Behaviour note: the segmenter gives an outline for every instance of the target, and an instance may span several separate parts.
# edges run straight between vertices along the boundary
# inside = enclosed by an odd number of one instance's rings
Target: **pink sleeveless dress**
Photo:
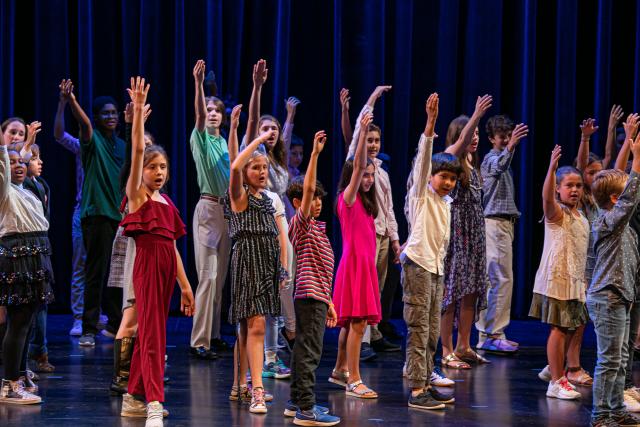
[[[338,318],[338,326],[344,326],[350,319],[367,319],[368,324],[378,324],[381,318],[381,312],[379,290],[376,267],[376,234],[374,220],[366,211],[359,195],[357,195],[354,205],[350,207],[344,202],[343,194],[339,194],[337,205],[337,213],[341,226],[343,247],[334,285],[333,300]]]

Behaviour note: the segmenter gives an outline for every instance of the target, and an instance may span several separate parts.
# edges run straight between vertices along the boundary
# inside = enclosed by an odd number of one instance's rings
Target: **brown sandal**
[[[565,375],[570,383],[577,385],[586,386],[593,386],[593,379],[587,371],[581,367],[567,368]],[[569,373],[578,373],[577,377],[569,379]]]
[[[445,357],[441,358],[441,365],[446,368],[459,369],[467,370],[472,368],[469,364],[464,361],[460,360],[454,353],[451,353]]]
[[[455,355],[461,360],[470,364],[487,364],[491,363],[490,361],[469,348],[463,353],[454,352]]]

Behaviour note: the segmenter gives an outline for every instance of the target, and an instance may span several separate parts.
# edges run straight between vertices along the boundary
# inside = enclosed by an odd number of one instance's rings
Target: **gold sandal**
[[[460,353],[454,352],[459,359],[469,364],[487,364],[491,363],[490,361],[469,348],[464,353]]]
[[[358,380],[353,383],[347,384],[346,389],[346,395],[355,397],[363,399],[374,399],[378,398],[378,394],[365,385],[362,380]],[[362,391],[356,391],[356,389],[362,384]]]
[[[455,353],[451,353],[445,357],[441,358],[441,365],[446,368],[459,369],[467,370],[472,368],[470,365],[456,356]]]

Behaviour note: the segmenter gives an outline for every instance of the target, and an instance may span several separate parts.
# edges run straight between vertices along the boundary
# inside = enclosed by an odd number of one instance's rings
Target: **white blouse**
[[[20,186],[11,183],[11,175],[10,162],[6,146],[0,146],[0,238],[8,234],[47,231],[49,228],[49,224],[44,214],[42,203],[34,194]]]

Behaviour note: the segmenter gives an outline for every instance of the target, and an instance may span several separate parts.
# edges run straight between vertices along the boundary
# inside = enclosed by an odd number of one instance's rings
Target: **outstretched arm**
[[[544,182],[542,194],[544,216],[548,222],[556,224],[561,222],[563,217],[563,212],[556,198],[556,171],[558,167],[558,162],[561,155],[561,146],[557,145],[553,149],[547,174]]]
[[[242,104],[237,104],[239,105],[234,106],[231,113],[230,122],[230,126],[228,146],[230,164],[234,162],[238,154],[239,149],[238,138],[237,130],[239,125],[239,120],[242,107]]]
[[[195,90],[194,104],[195,116],[195,128],[200,132],[204,131],[205,127],[207,113],[206,108],[203,85],[205,74],[205,64],[204,60],[198,60],[195,65],[193,71]]]
[[[618,124],[622,118],[624,114],[621,106],[617,105],[613,105],[610,114],[608,127],[607,134],[607,139],[605,147],[605,154],[603,160],[603,169],[607,169],[613,160],[615,154],[616,144],[616,131]]]
[[[361,182],[363,176],[367,166],[367,160],[365,142],[365,132],[360,132],[353,162],[353,169],[351,178],[349,183],[344,191],[343,199],[347,206],[352,206],[355,202],[356,198]],[[373,114],[369,113],[365,114],[360,123],[361,128],[366,129],[373,119]]]
[[[294,120],[297,108],[301,101],[295,97],[290,97],[285,101],[287,113],[287,117],[283,127],[282,135],[283,137],[285,157],[284,159],[285,165],[289,165],[289,158],[294,124]]]
[[[475,130],[478,125],[480,120],[492,105],[492,96],[487,94],[483,96],[478,96],[477,99],[474,112],[469,120],[462,130],[458,140],[452,145],[446,148],[446,152],[454,155],[457,157],[461,157],[464,153],[467,147],[471,144]]]
[[[65,93],[65,87],[69,84],[67,80],[62,80],[59,86],[60,92],[58,105],[54,122],[54,137],[56,141],[60,141],[64,134],[65,130],[64,115],[64,111],[67,104],[67,97]]]
[[[350,101],[349,90],[343,87],[340,92],[341,114],[341,128],[345,145],[346,151],[349,152],[349,144],[351,143],[353,136],[353,132],[350,121],[349,116],[349,107]]]
[[[638,114],[632,113],[627,118],[626,122],[623,124],[625,132],[625,140],[618,154],[615,165],[615,169],[626,171],[626,169],[630,154],[631,150],[631,142],[635,137],[638,129],[638,125],[640,117]]]
[[[323,131],[318,131],[315,135],[313,145],[313,150],[310,157],[308,167],[305,176],[303,186],[303,195],[301,205],[301,211],[304,217],[305,218],[309,218],[311,214],[311,208],[315,195],[316,187],[317,167],[318,157],[324,148],[326,141],[326,133]]]
[[[145,79],[138,76],[135,78],[131,77],[131,88],[127,89],[133,104],[132,144],[131,163],[131,168],[126,187],[126,194],[129,201],[130,212],[135,212],[145,200],[144,197],[140,197],[140,190],[142,183],[142,178],[144,158],[144,109],[150,85],[145,83]]]
[[[267,79],[268,71],[266,62],[264,59],[260,59],[253,67],[253,87],[249,107],[249,114],[246,133],[246,141],[252,141],[257,137],[260,114],[261,90],[263,85]]]
[[[362,129],[361,125],[362,119],[366,114],[373,113],[375,102],[387,91],[391,90],[392,86],[377,86],[370,96],[367,102],[361,111],[356,121],[356,125],[352,136],[351,143],[347,151],[347,159],[355,155],[356,148]],[[366,128],[364,128],[364,137],[366,137]]]
[[[578,151],[577,162],[577,167],[580,171],[584,171],[588,165],[588,161],[590,150],[590,139],[591,135],[597,131],[599,127],[595,125],[595,119],[590,118],[583,120],[580,126],[581,132],[581,138],[579,147]]]
[[[26,126],[27,130],[27,138],[20,152],[21,157],[27,164],[30,160],[32,155],[31,148],[35,142],[37,135],[41,130],[41,122],[37,121],[34,121]]]
[[[74,87],[71,80],[63,80],[64,84],[63,94],[66,98],[71,109],[72,114],[78,123],[80,130],[79,139],[87,142],[91,140],[93,131],[90,119],[86,114],[77,101],[73,92]]]

